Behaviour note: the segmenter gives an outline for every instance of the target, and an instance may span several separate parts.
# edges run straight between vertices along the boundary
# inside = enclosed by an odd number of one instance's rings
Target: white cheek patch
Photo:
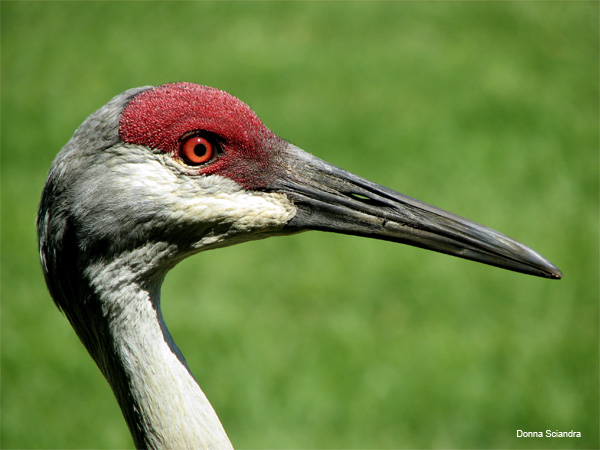
[[[128,197],[133,207],[141,207],[145,204],[151,203],[169,222],[190,225],[198,224],[199,228],[207,231],[206,224],[228,225],[228,229],[236,234],[249,233],[266,229],[281,228],[295,216],[297,209],[285,194],[248,191],[230,179],[219,175],[200,176],[183,173],[173,161],[163,161],[169,156],[157,155],[156,159],[148,159],[144,161],[133,161],[114,167],[120,173],[113,178],[119,183],[118,189]],[[219,236],[195,236],[201,239],[205,237],[210,241],[220,241]],[[203,240],[202,245],[210,243]],[[136,206],[136,197],[140,201]]]
[[[224,193],[212,194],[186,199],[180,199],[175,204],[177,210],[182,211],[189,220],[207,222],[217,221],[231,223],[237,228],[250,230],[285,225],[296,214],[296,208],[283,194],[275,193],[249,193],[242,190],[236,193]]]

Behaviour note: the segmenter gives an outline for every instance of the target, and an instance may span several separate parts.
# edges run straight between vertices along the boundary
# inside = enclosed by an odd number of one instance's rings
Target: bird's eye
[[[215,154],[215,145],[205,137],[196,135],[187,138],[181,142],[180,154],[185,163],[189,165],[195,166],[203,164],[211,160]]]

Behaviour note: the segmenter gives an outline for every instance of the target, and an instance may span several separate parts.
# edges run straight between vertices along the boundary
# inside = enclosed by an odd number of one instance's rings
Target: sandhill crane
[[[112,387],[137,448],[231,448],[231,444],[217,416],[190,371],[163,320],[160,305],[160,288],[166,273],[181,260],[197,252],[266,237],[317,229],[404,243],[536,276],[559,279],[562,272],[539,254],[507,236],[349,173],[305,152],[271,132],[248,106],[224,91],[187,82],[131,89],[117,96],[85,120],[53,161],[42,195],[37,221],[40,257],[47,286],[58,308],[62,311]]]

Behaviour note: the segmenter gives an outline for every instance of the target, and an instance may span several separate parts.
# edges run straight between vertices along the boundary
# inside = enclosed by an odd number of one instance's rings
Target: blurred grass
[[[327,160],[396,189],[505,232],[539,250],[562,269],[566,277],[560,283],[538,279],[393,244],[315,233],[251,243],[199,255],[184,262],[169,275],[163,290],[165,319],[237,448],[598,448],[598,2],[391,2],[315,3],[11,2],[1,2],[2,64],[1,207],[2,329],[1,448],[132,448],[132,442],[110,389],[47,294],[37,259],[34,219],[40,192],[52,159],[84,117],[128,87],[184,80],[216,86],[246,100],[273,131]],[[580,439],[518,439],[515,430],[580,430]]]

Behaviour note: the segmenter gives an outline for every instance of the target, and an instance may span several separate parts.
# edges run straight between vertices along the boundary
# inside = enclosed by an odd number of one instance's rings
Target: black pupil
[[[197,144],[194,148],[194,152],[196,156],[201,157],[205,156],[207,152],[207,148],[206,145],[202,144]]]

